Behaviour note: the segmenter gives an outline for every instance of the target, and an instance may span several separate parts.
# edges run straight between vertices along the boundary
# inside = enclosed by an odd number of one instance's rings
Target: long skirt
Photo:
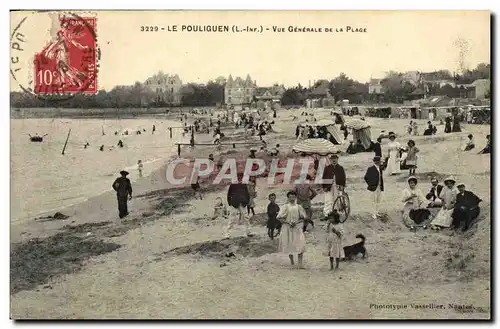
[[[328,256],[334,258],[345,258],[345,256],[343,246],[343,236],[339,237],[336,233],[330,232],[327,237],[327,248]]]
[[[279,241],[279,246],[278,250],[282,253],[291,254],[300,254],[305,252],[306,248],[305,236],[303,232],[301,222],[292,227],[287,223],[283,223],[281,229]]]
[[[431,223],[433,225],[447,228],[451,226],[453,220],[452,216],[454,209],[449,209],[449,210],[442,208],[441,209]]]
[[[403,212],[403,220],[404,224],[408,227],[416,225],[427,225],[431,214],[429,210],[424,208],[420,208],[418,209],[405,209]]]
[[[397,174],[401,173],[400,164],[400,160],[395,154],[391,152],[391,154],[389,158],[388,159],[386,171],[387,175]]]

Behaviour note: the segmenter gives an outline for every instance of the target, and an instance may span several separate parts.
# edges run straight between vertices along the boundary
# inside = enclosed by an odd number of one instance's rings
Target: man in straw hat
[[[483,201],[472,192],[465,189],[465,184],[461,183],[457,185],[458,193],[456,198],[456,202],[453,214],[453,220],[452,225],[455,229],[459,229],[463,223],[462,231],[468,230],[471,225],[472,221],[478,217],[480,212],[479,203]]]
[[[114,182],[112,186],[117,193],[118,207],[119,213],[119,217],[122,218],[126,217],[128,214],[127,201],[132,199],[132,186],[130,180],[126,177],[129,173],[124,170],[120,171],[121,177],[117,178]],[[128,195],[128,200],[126,199]]]
[[[384,190],[383,172],[384,168],[381,164],[381,157],[375,156],[373,159],[373,165],[368,168],[364,177],[365,181],[367,184],[367,188],[373,195],[373,209],[372,216],[375,220],[379,214],[379,208],[381,201],[381,195]]]

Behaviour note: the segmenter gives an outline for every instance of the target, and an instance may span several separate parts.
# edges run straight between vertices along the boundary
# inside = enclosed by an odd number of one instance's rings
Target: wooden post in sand
[[[177,144],[178,148],[177,152],[178,150],[178,155],[180,158],[181,150],[181,144]]]
[[[71,129],[70,127],[65,143],[62,151],[62,155],[64,155],[65,149],[67,145],[71,131]]]
[[[170,139],[172,139],[172,127],[169,127],[169,131]]]

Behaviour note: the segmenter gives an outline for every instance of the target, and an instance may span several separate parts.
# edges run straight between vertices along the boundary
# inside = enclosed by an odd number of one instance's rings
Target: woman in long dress
[[[416,187],[418,182],[417,178],[412,176],[408,178],[408,187],[403,190],[402,199],[403,204],[404,202],[403,213],[403,223],[412,230],[416,224],[421,225],[426,228],[425,222],[429,219],[430,214],[429,210],[425,206],[426,198],[420,189]]]
[[[457,191],[454,185],[456,182],[454,178],[451,176],[444,181],[445,185],[441,191],[439,197],[443,203],[442,207],[434,219],[431,223],[431,229],[438,230],[442,228],[447,228],[451,226],[453,218],[452,217],[456,201]]]
[[[293,190],[287,193],[288,203],[281,207],[279,212],[277,218],[282,223],[279,241],[279,252],[286,253],[289,255],[290,261],[292,266],[295,265],[294,260],[294,254],[298,254],[298,267],[303,269],[303,254],[305,251],[305,237],[300,224],[306,217],[305,210],[300,205],[296,203],[296,194]]]
[[[390,142],[388,144],[388,158],[386,170],[385,170],[388,175],[399,174],[401,173],[400,166],[400,161],[399,152],[401,148],[401,147],[400,143],[395,141],[396,137],[394,133],[390,132],[389,135]]]

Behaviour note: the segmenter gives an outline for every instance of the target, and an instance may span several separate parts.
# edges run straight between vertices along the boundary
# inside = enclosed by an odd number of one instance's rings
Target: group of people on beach
[[[467,231],[481,212],[479,205],[482,200],[471,191],[466,190],[464,183],[456,184],[456,180],[451,176],[444,179],[444,185],[440,184],[437,177],[432,178],[429,192],[425,194],[421,191],[416,173],[419,150],[414,139],[408,141],[405,148],[400,144],[394,131],[389,133],[372,142],[372,149],[375,154],[372,165],[365,171],[364,180],[372,201],[372,219],[379,219],[385,215],[381,211],[383,193],[386,187],[383,179],[400,174],[402,170],[408,170],[407,186],[401,191],[401,200],[402,206],[400,212],[403,223],[412,230],[419,228],[438,230],[445,228]],[[308,183],[296,184],[293,190],[286,192],[287,203],[283,205],[276,204],[276,193],[268,194],[267,218],[267,234],[271,240],[279,236],[279,251],[289,255],[291,264],[303,268],[303,258],[306,247],[305,235],[314,227],[312,201],[320,194],[317,187]],[[321,185],[321,189],[324,196],[324,204],[322,214],[320,219],[327,222],[326,228],[327,236],[324,254],[329,257],[331,270],[338,268],[340,260],[345,259],[344,246],[345,230],[338,213],[339,209],[335,209],[334,205],[337,198],[345,189],[347,179],[344,169],[339,163],[338,155],[328,156],[328,164],[323,173],[315,172],[304,177],[309,181],[313,181],[316,174],[321,174],[324,179],[332,179],[333,183]],[[248,183],[242,183],[243,173],[238,172],[238,182],[229,186],[226,199],[229,210],[220,197],[216,198],[213,219],[220,218],[225,219],[224,237],[230,238],[234,227],[239,224],[244,224],[247,236],[252,236],[250,218],[256,215],[257,177],[250,177]],[[122,171],[121,176],[112,184],[117,194],[120,219],[128,214],[126,203],[132,197],[132,188],[126,172]],[[253,119],[240,117],[235,123],[237,127],[254,127]],[[203,199],[200,183],[197,179],[192,185],[196,197]],[[418,125],[412,121],[407,132],[412,136],[418,135]],[[386,157],[382,155],[381,143],[384,137],[389,139]],[[428,127],[424,133],[435,135],[437,130],[433,123],[428,121]],[[329,138],[322,131],[314,130],[312,138]],[[220,120],[215,126],[214,133],[222,136]],[[483,153],[490,153],[490,140],[488,135],[488,143]],[[250,157],[256,157],[257,149],[251,148]],[[474,148],[470,142],[469,150]],[[222,164],[217,163],[219,170]]]

